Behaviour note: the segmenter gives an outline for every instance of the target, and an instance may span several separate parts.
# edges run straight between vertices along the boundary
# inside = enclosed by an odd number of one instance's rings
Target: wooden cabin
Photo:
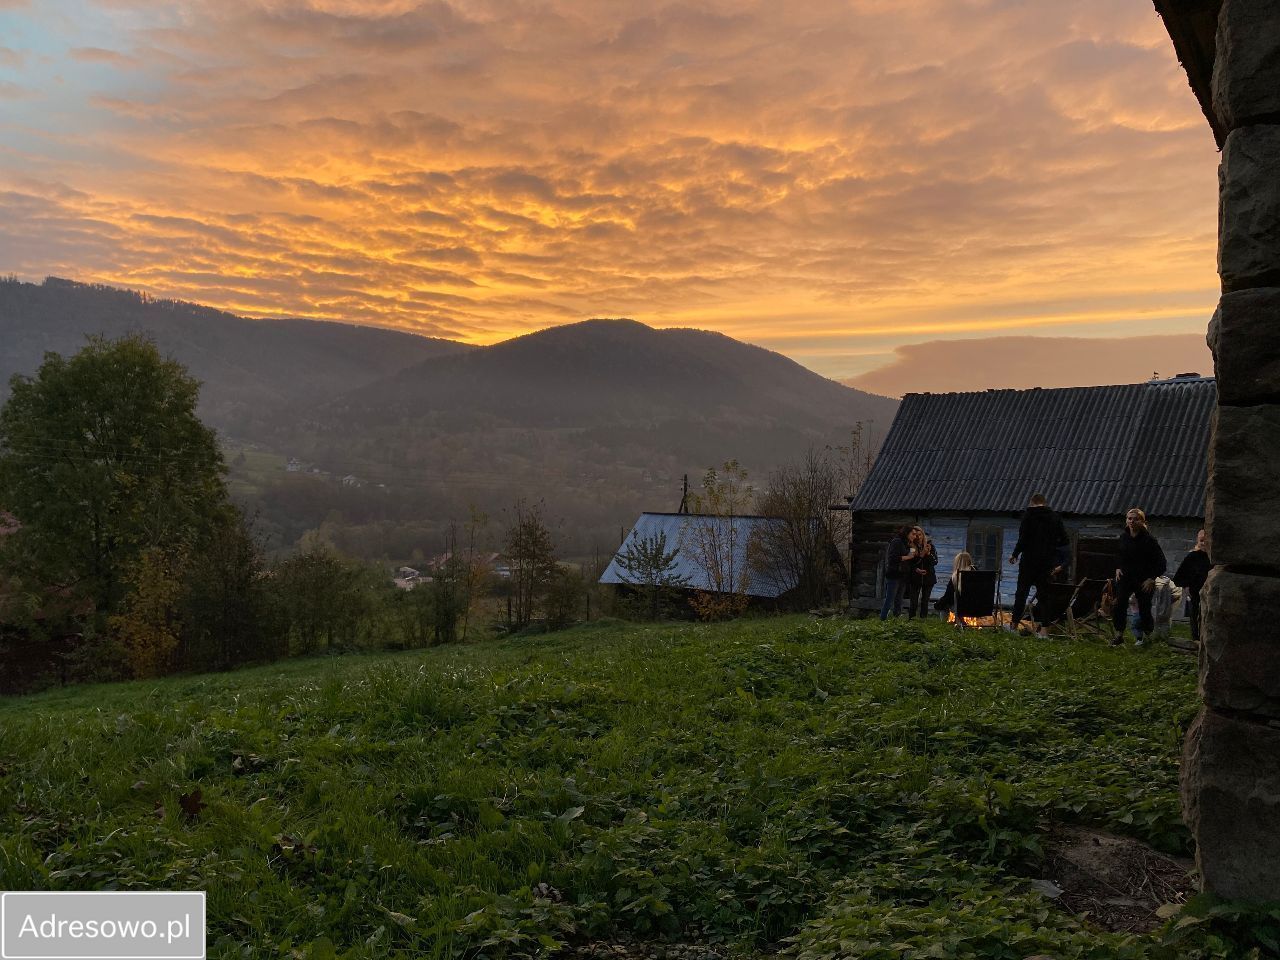
[[[883,594],[884,552],[895,529],[905,524],[920,524],[933,538],[939,554],[939,594],[959,552],[969,551],[978,569],[998,572],[1002,603],[1009,605],[1016,587],[1017,567],[1007,562],[1017,539],[1020,516],[1034,493],[1041,493],[1062,517],[1072,539],[1072,576],[1109,576],[1114,572],[1116,541],[1128,508],[1143,508],[1173,570],[1192,545],[1203,522],[1210,419],[1216,403],[1215,380],[1192,374],[1132,385],[905,395],[871,472],[853,502],[853,608],[878,611]]]

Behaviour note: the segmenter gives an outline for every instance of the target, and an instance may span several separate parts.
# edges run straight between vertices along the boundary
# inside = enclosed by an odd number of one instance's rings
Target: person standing
[[[1193,643],[1198,645],[1200,641],[1200,595],[1213,563],[1206,548],[1206,536],[1205,529],[1198,530],[1194,549],[1185,556],[1174,575],[1172,582],[1186,590],[1189,600],[1189,608],[1188,612]]]
[[[1018,565],[1018,578],[1011,618],[1011,628],[1016,630],[1021,622],[1031,588],[1035,587],[1038,599],[1047,589],[1047,584],[1065,565],[1069,539],[1060,516],[1048,506],[1044,494],[1036,493],[1030,499],[1029,505],[1020,522],[1019,537],[1010,558],[1010,563]]]
[[[1118,540],[1119,563],[1116,572],[1116,592],[1112,623],[1115,632],[1110,644],[1116,646],[1123,642],[1127,611],[1131,597],[1136,597],[1141,628],[1144,637],[1151,636],[1154,630],[1152,611],[1152,596],[1156,579],[1166,571],[1166,560],[1158,541],[1151,535],[1144,512],[1138,508],[1131,508],[1126,515],[1125,528],[1120,534]],[[1134,645],[1143,646],[1143,639],[1138,639]]]
[[[917,555],[912,565],[909,593],[909,617],[914,618],[919,613],[920,618],[926,618],[929,612],[928,605],[933,588],[937,582],[936,571],[938,560],[936,549],[931,540],[923,530],[917,527],[914,531]]]
[[[904,526],[897,531],[886,549],[884,565],[884,598],[880,617],[882,621],[887,620],[891,612],[894,617],[899,616],[908,578],[904,575],[915,558],[916,554],[909,544],[912,527]]]

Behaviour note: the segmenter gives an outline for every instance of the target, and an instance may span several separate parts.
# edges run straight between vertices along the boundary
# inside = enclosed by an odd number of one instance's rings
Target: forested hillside
[[[642,510],[674,510],[680,502],[680,480],[733,457],[761,483],[770,470],[815,446],[847,444],[855,424],[864,420],[872,444],[886,431],[897,402],[830,381],[778,354],[711,332],[684,329],[656,330],[633,320],[593,320],[545,330],[483,348],[369,327],[301,320],[251,320],[193,304],[153,300],[136,293],[51,279],[40,285],[0,282],[0,377],[33,372],[45,350],[73,354],[91,333],[113,337],[141,330],[203,382],[200,413],[225,439],[236,498],[254,512],[273,549],[285,550],[313,530],[355,556],[399,560],[440,551],[447,526],[478,510],[496,519],[518,498],[544,501],[564,551],[579,555],[613,551],[620,531]]]

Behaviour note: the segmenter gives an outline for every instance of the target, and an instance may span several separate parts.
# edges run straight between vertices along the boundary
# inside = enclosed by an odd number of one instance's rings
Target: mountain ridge
[[[617,531],[644,509],[671,509],[679,500],[679,477],[737,458],[760,483],[772,469],[814,447],[845,444],[856,421],[874,421],[876,436],[886,430],[898,401],[848,388],[772,351],[711,331],[683,328],[656,329],[633,319],[599,318],[555,326],[482,347],[372,327],[308,320],[252,320],[196,304],[152,300],[136,293],[53,279],[42,285],[0,281],[0,376],[34,373],[45,350],[74,353],[87,335],[149,331],[159,346],[203,380],[201,414],[228,439],[233,488],[279,548],[288,549],[305,533],[323,528],[339,547],[361,557],[404,556],[442,542],[450,522],[481,510],[495,517],[519,498],[542,500],[549,516],[564,518],[564,547],[587,552],[616,541]]]
[[[38,285],[9,280],[0,283],[0,326],[6,335],[0,340],[0,397],[7,395],[8,381],[14,374],[33,375],[46,352],[70,354],[81,348],[87,336],[100,335],[113,338],[133,333],[149,334],[163,353],[175,357],[203,382],[201,414],[219,429],[246,432],[261,412],[293,408],[327,400],[333,380],[371,382],[427,356],[471,349],[468,345],[380,328],[303,319],[255,320],[187,301],[154,299],[135,291],[50,277]]]
[[[896,406],[896,402],[832,381],[775,352],[715,332],[686,328],[654,328],[630,318],[596,318],[528,333],[468,353],[429,358],[332,401],[348,409],[374,409],[410,417],[418,410],[458,405],[461,397],[469,408],[520,422],[552,417],[561,422],[572,419],[584,426],[610,419],[651,419],[664,416],[710,416],[730,406],[768,421],[787,418],[807,424],[832,419],[814,407],[829,406],[858,420]],[[581,409],[574,401],[584,391],[598,391],[604,403]]]

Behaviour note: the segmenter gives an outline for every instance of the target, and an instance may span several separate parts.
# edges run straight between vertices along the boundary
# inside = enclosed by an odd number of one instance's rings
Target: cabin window
[[[1002,530],[998,527],[975,526],[969,528],[968,549],[975,567],[979,570],[1000,573],[1002,569]]]

